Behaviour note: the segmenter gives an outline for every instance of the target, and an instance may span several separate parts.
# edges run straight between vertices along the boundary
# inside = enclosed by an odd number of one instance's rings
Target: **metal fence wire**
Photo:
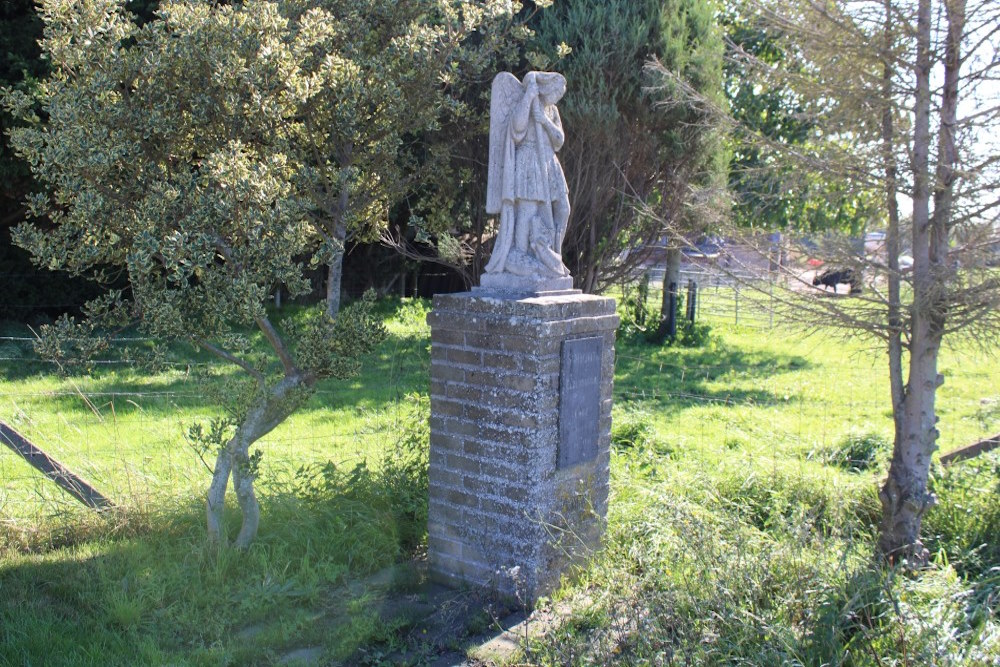
[[[204,493],[213,457],[199,452],[187,435],[191,426],[225,414],[219,404],[219,383],[232,368],[224,363],[167,361],[156,374],[113,354],[93,361],[87,369],[62,375],[56,365],[35,355],[28,336],[0,336],[0,420],[119,505],[143,505],[164,497]],[[362,402],[352,401],[352,383],[320,387],[295,415],[256,443],[263,453],[260,486],[267,488],[286,488],[301,467],[330,461],[348,468],[365,461],[374,463],[395,446],[406,422],[413,417],[414,401],[407,387],[398,384],[400,378],[426,369],[426,362],[400,350],[389,365],[399,370],[382,377],[380,390],[366,393]],[[0,521],[22,523],[63,515],[80,509],[76,501],[7,446],[0,446]],[[116,344],[146,341],[122,338]]]
[[[189,362],[176,357],[152,374],[122,356],[108,353],[86,372],[64,375],[34,353],[30,336],[0,336],[0,419],[119,504],[153,503],[166,496],[200,497],[207,486],[209,471],[185,435],[192,424],[220,415],[209,389],[230,367],[220,362]],[[654,416],[672,448],[723,447],[735,456],[768,451],[768,443],[783,442],[805,462],[815,453],[836,446],[848,432],[890,431],[886,372],[872,358],[860,355],[836,361],[827,359],[799,379],[794,364],[781,366],[713,352],[690,356],[653,355],[623,343],[616,358],[615,422],[629,419],[635,410]],[[370,373],[365,380],[321,387],[304,407],[262,440],[261,485],[280,488],[292,482],[300,466],[331,461],[344,467],[375,460],[391,451],[405,425],[415,418],[411,391],[429,391],[429,339],[426,345],[385,345],[378,361],[387,372]],[[961,446],[1000,430],[1000,394],[987,368],[960,364],[951,369],[938,406],[948,427],[942,430],[942,451]],[[84,510],[70,497],[6,446],[0,446],[0,521],[27,524]],[[696,318],[715,327],[760,330],[778,326],[766,289],[750,289],[721,275],[685,271],[680,281],[695,280],[700,285]],[[654,275],[647,304],[656,313],[661,295]],[[116,345],[149,341],[122,339]],[[831,392],[838,392],[837,401],[827,400]],[[816,349],[828,343],[816,339]]]
[[[780,322],[774,277],[763,274],[714,270],[708,267],[689,267],[682,268],[679,274],[678,291],[685,300],[689,284],[693,283],[697,291],[695,310],[696,321],[704,319],[720,324],[724,323],[755,328],[772,328]],[[647,308],[657,312],[662,299],[664,271],[662,267],[653,267],[622,288],[625,292],[636,292],[640,280],[648,280]]]

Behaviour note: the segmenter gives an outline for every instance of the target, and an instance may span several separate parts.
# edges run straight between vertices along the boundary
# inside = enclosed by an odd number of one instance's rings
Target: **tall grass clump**
[[[412,395],[407,397],[412,406],[402,425],[395,446],[383,455],[377,466],[373,468],[363,461],[348,469],[331,462],[301,468],[297,476],[294,495],[307,509],[309,516],[316,517],[320,523],[312,528],[350,537],[347,552],[363,549],[357,561],[383,565],[418,546],[425,538],[428,506],[429,402],[425,396]]]
[[[652,415],[645,411],[637,409],[620,409],[616,407],[613,416],[610,437],[612,447],[619,451],[656,449],[661,451],[666,449],[665,445],[657,439],[655,429],[652,423]]]
[[[855,472],[867,471],[876,467],[886,461],[892,448],[889,440],[881,434],[872,432],[850,432],[838,442],[830,446],[820,448],[812,453],[813,457],[828,465]]]
[[[820,473],[806,469],[791,470],[780,467],[765,469],[751,467],[724,472],[716,477],[712,484],[713,494],[706,502],[712,507],[759,529],[775,533],[802,533],[812,531],[828,536],[853,538],[859,534],[865,539],[872,537],[880,510],[875,485],[871,484],[831,484],[829,478]]]
[[[647,480],[619,479],[604,550],[582,574],[580,584],[563,592],[573,612],[557,633],[524,645],[524,662],[542,665],[843,665],[879,667],[887,665],[989,665],[1000,656],[1000,625],[969,582],[946,563],[914,576],[888,568],[875,559],[875,536],[870,522],[878,500],[863,484],[835,491],[808,476],[796,483],[793,475],[746,470],[718,476],[678,473],[653,488]]]
[[[976,458],[937,468],[932,479],[932,489],[937,497],[937,504],[928,511],[924,523],[924,531],[928,548],[940,558],[945,558],[963,575],[976,578],[986,578],[997,591],[996,604],[1000,609],[1000,452],[995,451]]]

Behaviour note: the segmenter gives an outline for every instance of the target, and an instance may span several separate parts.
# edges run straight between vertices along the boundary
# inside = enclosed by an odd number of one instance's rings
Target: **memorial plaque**
[[[562,348],[560,383],[559,442],[557,465],[559,469],[595,459],[597,455],[600,408],[602,356],[602,339],[598,337],[564,340]]]

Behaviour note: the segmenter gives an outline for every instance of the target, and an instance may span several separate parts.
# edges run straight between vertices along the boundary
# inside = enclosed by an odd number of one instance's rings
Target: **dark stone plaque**
[[[565,340],[562,345],[559,422],[560,438],[556,466],[561,469],[586,461],[594,460],[597,456],[602,372],[602,339],[598,337]]]

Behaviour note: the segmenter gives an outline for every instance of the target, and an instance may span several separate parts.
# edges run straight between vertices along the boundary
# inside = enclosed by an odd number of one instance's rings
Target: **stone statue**
[[[488,173],[486,213],[499,216],[499,228],[492,255],[481,282],[484,287],[509,288],[563,289],[572,286],[572,280],[561,256],[561,248],[569,217],[570,209],[566,180],[556,154],[564,143],[564,133],[556,104],[566,92],[566,80],[560,73],[531,71],[525,76],[523,84],[510,72],[501,72],[493,80],[490,113],[490,147]]]

